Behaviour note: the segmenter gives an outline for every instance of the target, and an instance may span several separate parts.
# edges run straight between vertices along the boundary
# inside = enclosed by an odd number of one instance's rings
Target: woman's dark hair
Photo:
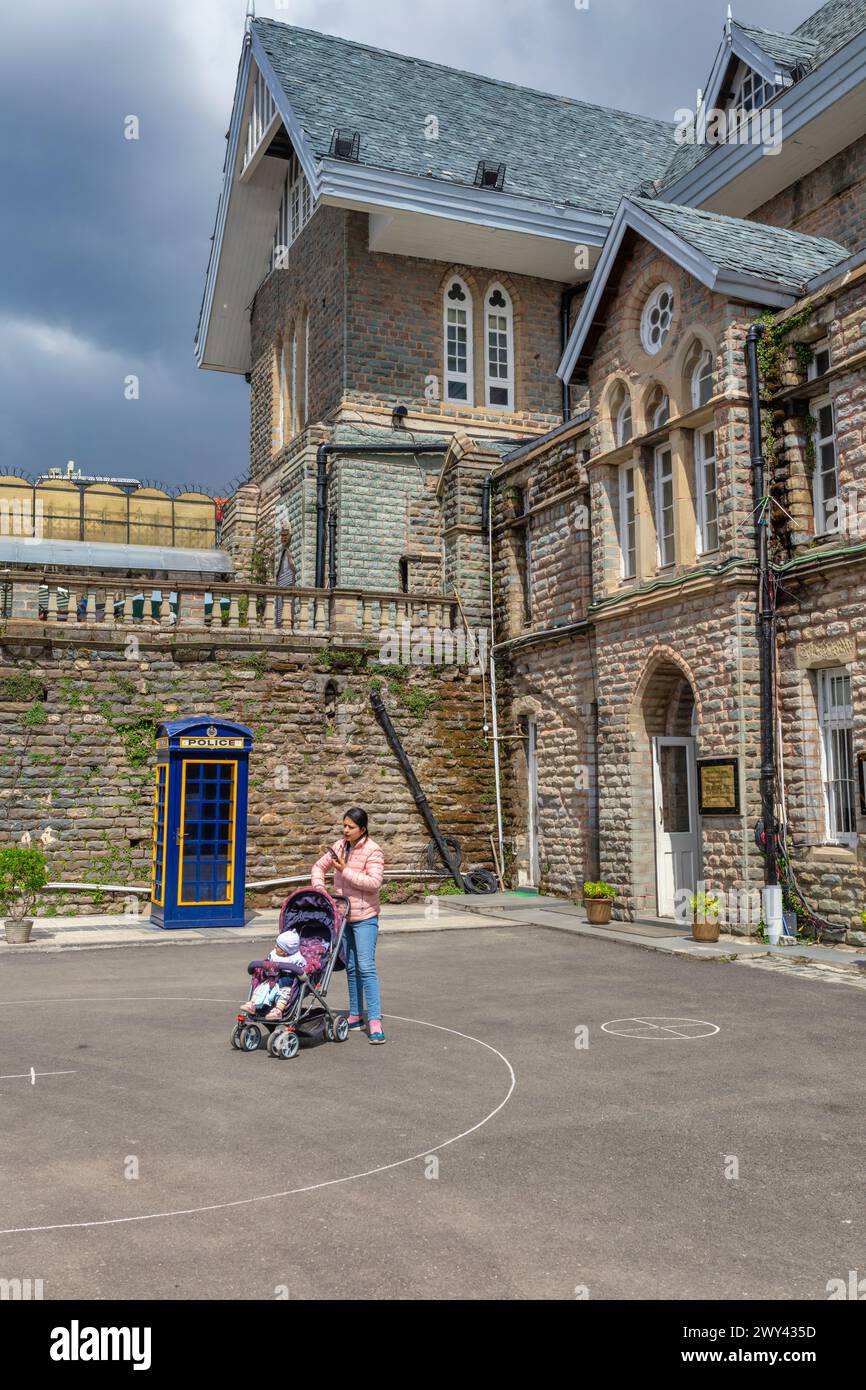
[[[368,833],[368,816],[365,810],[359,807],[353,807],[345,812],[343,819],[349,819],[360,828],[365,837]]]

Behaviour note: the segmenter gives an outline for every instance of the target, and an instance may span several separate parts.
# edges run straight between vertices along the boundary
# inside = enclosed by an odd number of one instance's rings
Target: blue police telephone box
[[[254,740],[250,729],[240,724],[202,716],[163,722],[157,726],[151,898],[151,921],[164,928],[244,926],[245,874],[249,754]]]

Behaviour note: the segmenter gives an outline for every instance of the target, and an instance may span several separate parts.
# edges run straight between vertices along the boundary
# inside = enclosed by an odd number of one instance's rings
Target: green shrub
[[[28,917],[35,909],[42,890],[49,879],[45,857],[41,849],[12,847],[0,850],[0,915],[11,917]]]

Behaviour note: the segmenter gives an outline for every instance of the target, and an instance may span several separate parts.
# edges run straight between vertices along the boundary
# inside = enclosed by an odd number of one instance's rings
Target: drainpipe
[[[504,852],[498,722],[494,646],[495,641],[494,622],[493,547],[493,516],[492,499],[493,479],[491,474],[485,480],[482,496],[482,517],[486,511],[486,522],[488,550],[490,625],[489,664],[495,785],[499,855],[499,865],[504,867],[505,861]]]
[[[352,455],[409,454],[446,453],[448,443],[426,444],[407,444],[388,443],[365,445],[336,444],[326,443],[319,446],[317,452],[316,548],[315,561],[315,588],[321,589],[325,588],[326,532],[328,474],[327,459],[335,454]]]
[[[337,586],[337,515],[335,511],[331,511],[328,519],[329,539],[329,587],[334,590]]]
[[[776,854],[774,702],[774,617],[769,558],[770,507],[764,505],[766,476],[762,437],[760,386],[757,346],[763,331],[763,325],[751,324],[747,336],[747,357],[750,406],[751,462],[756,513],[756,537],[759,561],[759,652],[761,755],[760,786],[765,862],[764,920],[769,930],[777,918],[781,919],[781,894],[779,889]]]

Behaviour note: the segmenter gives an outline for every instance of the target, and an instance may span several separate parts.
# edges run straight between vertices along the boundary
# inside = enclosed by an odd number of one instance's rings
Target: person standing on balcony
[[[284,589],[295,588],[297,580],[297,572],[290,550],[292,535],[291,529],[287,524],[280,531],[281,552],[276,575],[276,587]],[[275,627],[282,628],[284,600],[279,596],[275,601]],[[294,620],[294,600],[290,600],[291,612]]]
[[[380,986],[375,962],[381,887],[384,875],[384,855],[382,849],[369,837],[367,812],[354,806],[344,814],[343,837],[327,850],[313,866],[311,880],[313,887],[324,891],[326,874],[333,870],[333,893],[348,898],[350,908],[345,930],[346,957],[350,1011],[348,1021],[350,1031],[362,1031],[364,1007],[366,1003],[368,1035],[370,1043],[379,1044],[386,1042],[381,1019]]]

